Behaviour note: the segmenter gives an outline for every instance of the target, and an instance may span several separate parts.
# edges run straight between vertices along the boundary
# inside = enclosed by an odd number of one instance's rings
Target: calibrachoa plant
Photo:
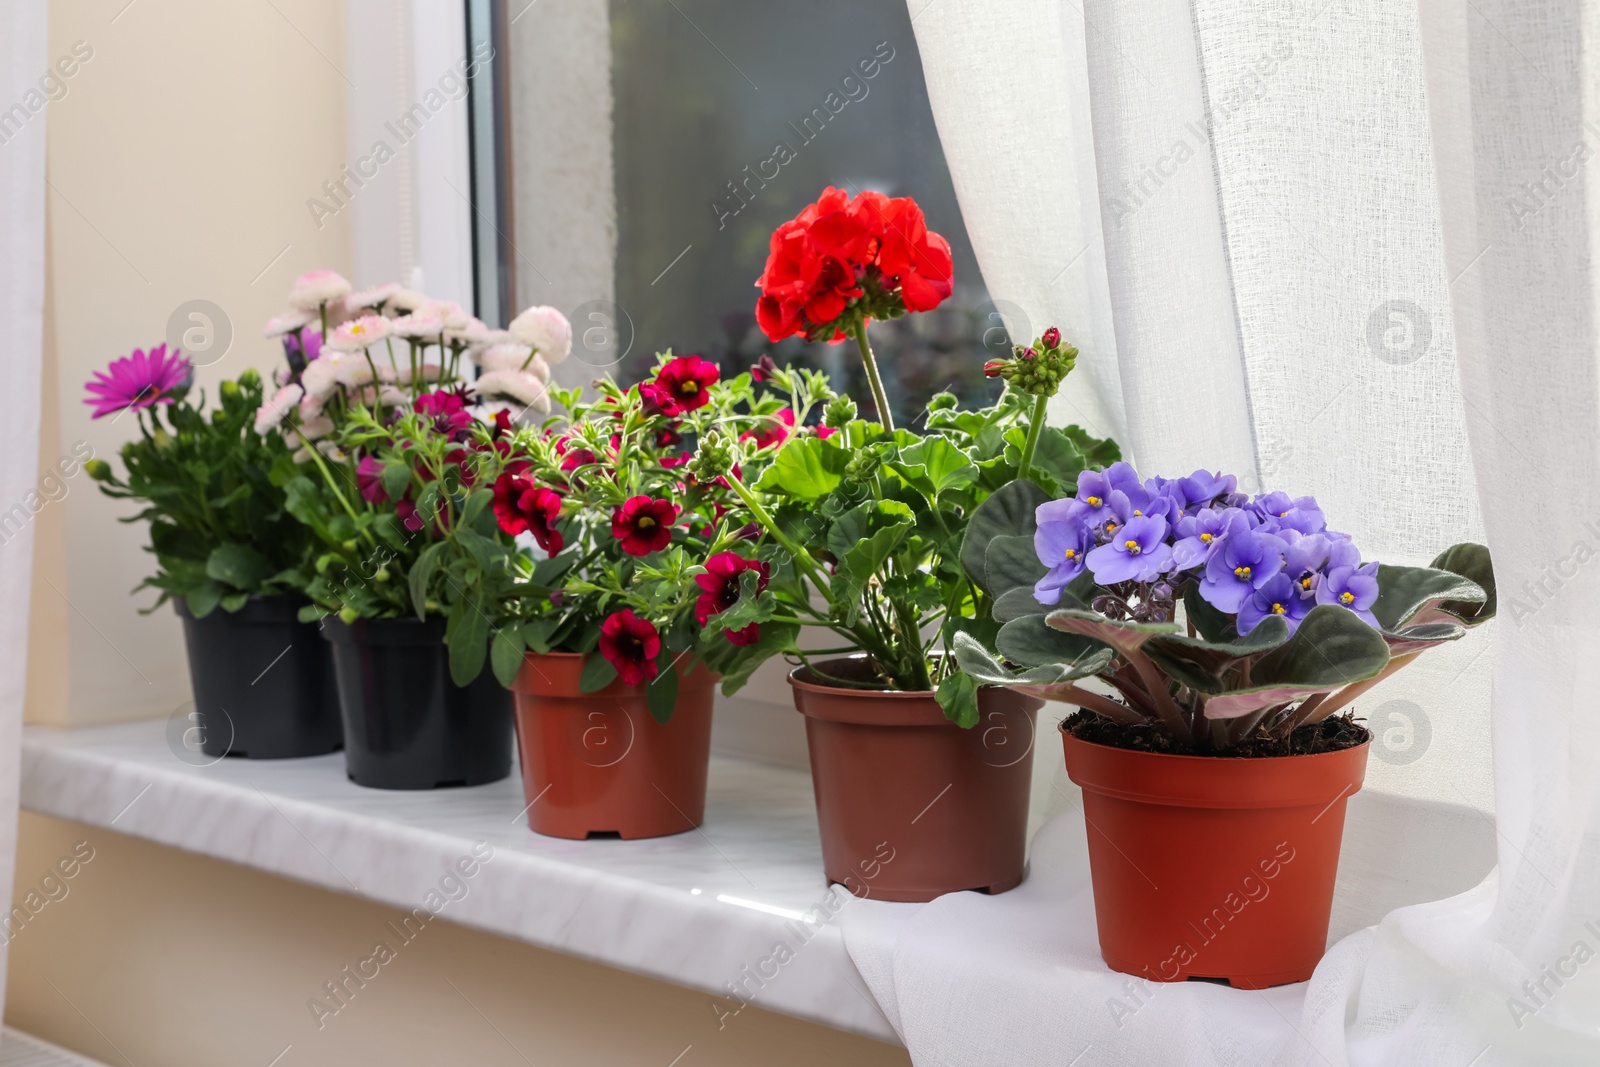
[[[692,443],[716,429],[745,443],[750,470],[759,470],[786,440],[822,432],[803,428],[812,409],[832,396],[820,375],[763,368],[765,382],[784,393],[756,389],[748,373],[723,382],[717,366],[699,357],[668,354],[645,382],[625,389],[608,380],[597,382],[598,399],[584,403],[578,391],[553,390],[560,414],[537,434],[522,434],[518,456],[504,466],[493,485],[493,512],[503,534],[532,540],[545,558],[534,565],[520,598],[500,604],[493,655],[501,679],[509,684],[527,649],[540,654],[558,651],[590,653],[580,681],[584,691],[595,691],[619,679],[627,685],[647,684],[651,713],[664,722],[671,714],[680,674],[698,661],[737,686],[772,649],[786,645],[795,627],[772,613],[748,617],[771,576],[771,564],[755,555],[757,535],[747,512],[725,478],[697,478],[686,468]]]
[[[992,646],[964,637],[956,651],[965,671],[981,681],[1008,685],[1067,701],[1119,723],[1155,725],[1183,748],[1221,750],[1255,734],[1280,739],[1325,719],[1428,648],[1459,637],[1494,614],[1494,584],[1486,548],[1457,544],[1424,569],[1365,562],[1350,536],[1328,529],[1324,513],[1313,497],[1271,492],[1251,497],[1237,491],[1236,477],[1200,470],[1186,477],[1142,479],[1126,462],[1079,474],[1072,497],[1052,500],[1043,489],[1021,482],[1008,486],[979,521],[988,530],[983,565],[995,583],[995,618],[1003,622]],[[1075,683],[1092,675],[1107,684],[1120,700],[1088,690]]]
[[[257,434],[252,424],[263,393],[261,377],[252,369],[219,386],[220,405],[207,416],[204,397],[192,404],[188,396],[193,369],[180,353],[161,345],[117,359],[85,385],[94,418],[132,416],[139,435],[119,451],[127,475],[120,479],[106,461],[90,460],[84,467],[109,497],[141,501],[143,510],[121,521],[150,523],[150,547],[159,567],[140,586],[160,591],[152,610],[171,597],[182,598],[192,615],[204,618],[220,604],[226,611],[238,611],[251,596],[297,593],[307,579],[302,566],[310,537],[285,509],[285,493],[271,482],[268,471],[288,452],[280,437]]]
[[[756,523],[758,557],[770,563],[760,582],[745,576],[738,625],[785,619],[784,643],[770,648],[799,658],[825,683],[863,688],[935,691],[948,717],[966,727],[978,722],[977,682],[959,669],[951,651],[959,633],[990,641],[998,630],[988,576],[968,560],[983,547],[969,523],[992,494],[1023,476],[1053,487],[1073,486],[1080,472],[1119,458],[1115,444],[1091,438],[1078,427],[1047,428],[1044,407],[1073,366],[1076,354],[1055,328],[985,371],[1008,382],[999,402],[983,411],[958,411],[955,397],[941,393],[929,403],[923,434],[892,427],[867,333],[867,322],[934,308],[952,292],[948,244],[929,230],[915,202],[863,192],[853,199],[833,188],[774,234],[756,314],[774,341],[795,332],[831,342],[854,336],[877,400],[878,420],[859,419],[851,399],[837,396],[824,406],[822,432],[790,438],[759,477],[749,469],[749,442],[723,434],[703,436],[689,472],[699,480],[725,482]],[[830,630],[847,642],[843,648],[804,651],[794,637],[800,624]],[[863,652],[866,662],[847,677],[828,673],[812,657],[835,652]]]

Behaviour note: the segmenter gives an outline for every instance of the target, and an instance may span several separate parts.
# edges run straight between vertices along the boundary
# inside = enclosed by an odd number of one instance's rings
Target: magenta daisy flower
[[[126,409],[141,410],[157,403],[172,403],[174,398],[171,393],[186,382],[193,369],[175,348],[169,356],[166,344],[161,344],[148,352],[136,349],[131,356],[113,360],[106,372],[96,372],[93,380],[86,383],[86,389],[91,395],[83,401],[95,407],[91,417],[95,419]]]

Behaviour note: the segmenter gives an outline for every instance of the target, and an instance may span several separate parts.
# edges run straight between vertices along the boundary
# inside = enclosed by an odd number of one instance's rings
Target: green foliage
[[[152,610],[171,597],[183,598],[194,615],[203,616],[218,608],[237,611],[249,597],[296,593],[308,579],[309,531],[292,515],[285,488],[271,473],[291,460],[279,435],[258,436],[252,424],[263,397],[261,377],[251,370],[220,390],[220,405],[206,415],[204,397],[193,403],[186,396],[169,405],[155,405],[133,415],[140,435],[120,449],[125,476],[119,479],[109,465],[97,465],[92,472],[108,497],[140,501],[142,509],[122,521],[148,523],[157,572],[139,584],[160,592]]]

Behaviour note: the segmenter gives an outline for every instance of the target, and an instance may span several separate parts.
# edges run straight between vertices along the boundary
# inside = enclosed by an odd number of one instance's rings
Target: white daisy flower
[[[392,331],[391,320],[381,315],[365,315],[340,325],[325,343],[325,349],[346,352],[359,352],[387,338]]]
[[[545,306],[534,306],[525,310],[510,323],[509,330],[516,341],[535,347],[550,365],[560,362],[570,354],[572,341],[571,326],[566,317],[556,308]]]
[[[273,396],[258,409],[254,425],[255,431],[259,436],[280,425],[289,412],[295,409],[305,393],[301,386],[291,384],[276,391]]]
[[[323,305],[353,292],[350,282],[336,272],[327,270],[317,270],[302,274],[294,281],[289,294],[289,302],[292,307],[304,311],[319,311]]]
[[[542,414],[547,414],[550,408],[550,401],[545,383],[535,375],[526,371],[508,370],[494,370],[481,375],[472,386],[481,398],[510,398]]]
[[[316,312],[295,309],[288,311],[267,320],[263,328],[263,336],[267,338],[275,338],[304,327],[317,319]]]

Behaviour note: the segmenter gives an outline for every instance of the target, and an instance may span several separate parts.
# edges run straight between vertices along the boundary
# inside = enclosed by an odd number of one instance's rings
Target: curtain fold
[[[1587,164],[1600,148],[1600,67],[1587,48],[1600,39],[1600,3],[1587,0],[1379,0],[1031,0],[1002,7],[977,0],[909,0],[936,120],[971,236],[992,293],[1026,293],[1085,350],[1067,404],[1121,405],[1120,441],[1146,474],[1226,467],[1261,487],[1313,494],[1371,558],[1421,564],[1456,540],[1487,540],[1495,556],[1502,605],[1496,623],[1385,682],[1357,709],[1377,732],[1366,791],[1353,802],[1340,895],[1364,926],[1333,945],[1311,983],[1259,995],[1126,984],[1102,968],[1078,928],[1089,918],[1072,811],[1040,831],[1030,885],[995,899],[948,898],[891,921],[884,904],[861,909],[845,932],[850,948],[920,1064],[1064,1062],[1138,1064],[1516,1065],[1600,1063],[1600,677],[1587,613],[1600,585],[1600,406],[1593,237],[1600,215]],[[1087,250],[1064,287],[1037,248],[1082,239]],[[1477,884],[1460,857],[1495,840],[1499,865]],[[1398,853],[1388,867],[1350,859],[1381,854],[1386,836]],[[1455,871],[1429,887],[1402,869]]]
[[[7,326],[0,334],[0,395],[8,399],[7,417],[0,423],[0,527],[6,535],[0,546],[0,891],[9,908],[15,871],[17,835],[20,737],[24,703],[33,535],[31,503],[39,499],[35,493],[40,425],[42,340],[45,273],[46,106],[38,82],[48,70],[46,0],[13,0],[0,6],[0,110],[0,147],[0,318]],[[0,1004],[4,1004],[7,931],[0,924]]]

